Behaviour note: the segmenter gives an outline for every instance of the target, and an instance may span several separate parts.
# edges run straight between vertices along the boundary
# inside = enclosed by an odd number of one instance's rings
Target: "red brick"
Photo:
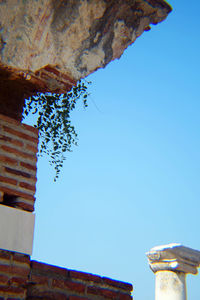
[[[2,140],[6,142],[8,142],[14,145],[19,147],[23,147],[24,145],[24,143],[18,140],[16,140],[10,137],[5,136],[1,135],[3,136],[0,136],[0,140]]]
[[[115,287],[123,289],[128,291],[132,291],[133,290],[133,286],[131,284],[124,282],[113,280],[109,278],[105,277],[102,278],[102,279],[105,284]]]
[[[31,81],[32,84],[36,86],[38,86],[38,88],[41,92],[45,92],[48,88],[47,84],[46,83],[46,82],[35,76],[33,75],[35,74],[32,74]],[[37,73],[37,77],[40,73],[40,71],[36,72]]]
[[[18,181],[17,183],[17,180],[11,178],[3,177],[5,176],[0,176],[0,182],[8,183],[13,185],[17,185]]]
[[[68,82],[73,86],[75,86],[77,83],[78,82],[74,80],[67,75],[68,74],[61,73],[60,76],[62,78],[66,81]]]
[[[49,80],[49,78],[53,77],[48,73],[43,70],[41,70],[40,75],[41,78],[45,80]]]
[[[2,293],[15,294],[19,294],[23,295],[25,291],[24,290],[24,289],[19,287],[5,286],[0,286],[0,292]]]
[[[30,282],[36,284],[34,283],[39,284],[43,285],[48,286],[48,277],[47,277],[40,275],[31,274],[30,281]]]
[[[131,300],[132,298],[132,296],[128,294],[120,293],[119,296],[119,298],[117,299],[122,300]]]
[[[52,284],[53,287],[55,288],[66,289],[70,290],[74,292],[83,293],[85,292],[85,285],[84,285],[81,283],[73,282],[69,280],[55,279],[53,279]]]
[[[13,298],[7,298],[7,300],[22,300],[19,298],[15,298],[11,297]],[[0,299],[1,300],[1,297]]]
[[[33,212],[34,210],[34,205],[32,204],[28,204],[24,202],[20,202],[16,201],[15,203],[15,207],[17,208],[21,208],[23,210],[30,211],[28,212]]]
[[[17,277],[13,277],[9,280],[9,284],[13,286],[13,285],[20,286],[25,285],[27,282],[27,278]]]
[[[40,300],[38,299],[45,300],[68,300],[68,298],[64,293],[55,291],[49,291],[45,290],[41,291],[39,289],[32,287],[34,288],[29,289],[28,296],[26,299],[35,300]]]
[[[30,265],[30,256],[28,255],[21,254],[17,253],[13,253],[13,261],[16,262],[14,261],[18,262],[25,263],[29,265]]]
[[[15,298],[11,297],[13,298],[7,298],[7,300],[22,300],[19,298]],[[0,298],[0,300],[1,300],[1,299]]]
[[[19,156],[25,158],[31,159],[31,160],[36,162],[36,156],[31,154],[26,153],[11,147],[6,145],[2,145],[1,148],[2,149],[7,152],[9,153],[16,154],[14,155]]]
[[[60,72],[56,69],[52,67],[49,65],[45,66],[44,69],[48,72],[55,74],[57,76],[61,75],[60,74]]]
[[[0,155],[0,161],[6,163],[10,164],[11,165],[17,165],[18,163],[18,161],[12,158],[10,158],[4,155]]]
[[[1,190],[0,193],[0,203],[1,203],[5,200],[3,198],[4,194]]]
[[[86,292],[85,291],[86,286],[80,283],[74,282],[73,282],[66,280],[65,283],[65,287],[70,290],[74,292],[82,293]]]
[[[32,165],[24,162],[20,162],[20,165],[25,168],[29,170],[36,171],[37,169],[35,165]]]
[[[65,280],[61,279],[53,279],[52,283],[52,287],[54,288],[58,288],[63,289],[65,288]]]
[[[71,296],[70,295],[69,300],[88,300],[88,298],[84,297],[79,296],[81,297],[77,296]]]
[[[102,281],[101,277],[99,276],[88,273],[80,272],[72,270],[69,271],[69,275],[72,279],[73,278],[79,279],[87,281],[91,281],[99,283]]]
[[[4,275],[0,275],[0,284],[3,284],[1,283],[6,284],[8,282],[9,278],[9,277]]]
[[[22,197],[28,200],[35,201],[35,197],[31,195],[27,194],[23,192],[18,191],[10,188],[0,186],[0,191],[4,191],[2,192],[6,193],[10,195],[14,195],[17,196]]]
[[[26,145],[26,149],[33,152],[33,153],[37,153],[38,152],[38,148],[28,144]]]
[[[64,86],[65,92],[70,91],[72,89],[72,85],[69,83],[65,81],[57,80],[59,84]],[[60,88],[58,88],[57,93],[59,93]]]
[[[20,182],[19,186],[25,189],[30,190],[34,192],[35,192],[35,184],[34,186],[30,184],[24,182]]]
[[[23,127],[27,130],[34,133],[34,134],[38,135],[38,129],[32,126],[25,124],[21,124],[22,126]]]
[[[90,294],[101,296],[111,299],[117,299],[118,297],[118,292],[112,290],[106,289],[101,288],[93,286],[89,286],[87,289],[87,293]]]
[[[43,272],[47,272],[48,274],[51,273],[55,273],[57,275],[65,276],[66,278],[67,273],[67,269],[58,267],[56,266],[51,265],[42,263],[40,262],[35,261],[31,261],[31,266],[32,270],[39,270]]]
[[[12,174],[19,176],[21,176],[27,178],[31,178],[32,176],[30,174],[23,171],[18,170],[7,167],[5,167],[5,171]]]
[[[10,260],[12,253],[8,251],[4,250],[0,250],[0,260],[3,259]]]
[[[27,268],[20,267],[8,265],[0,265],[0,272],[2,272],[8,274],[17,275],[23,277],[27,277],[29,273],[29,269]]]
[[[9,133],[15,135],[13,136],[17,136],[25,140],[26,142],[26,140],[36,143],[38,143],[38,138],[33,138],[35,137],[29,136],[29,135],[13,129],[9,127],[5,126],[3,126],[4,131],[8,132]]]
[[[0,114],[0,122],[2,120],[9,123],[14,125],[17,126],[21,126],[21,123],[18,121],[7,116]]]

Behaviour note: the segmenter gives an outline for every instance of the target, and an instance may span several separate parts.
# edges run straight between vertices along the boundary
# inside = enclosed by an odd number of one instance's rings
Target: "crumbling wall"
[[[18,209],[29,211],[27,220],[28,236],[31,242],[33,235],[33,224],[34,196],[35,192],[38,133],[34,128],[20,123],[24,103],[24,99],[38,92],[64,93],[72,88],[78,80],[105,66],[113,60],[120,57],[125,49],[130,45],[146,30],[150,30],[150,24],[156,24],[164,20],[172,9],[165,0],[70,0],[66,1],[48,0],[5,0],[0,2],[0,114],[0,167],[0,207],[5,209],[4,205],[14,207],[8,209],[12,218],[11,210],[15,210],[16,216],[15,221],[10,228],[12,245],[16,243],[18,237],[13,227],[24,228],[19,226],[19,212],[26,214]],[[107,278],[53,266],[30,260],[30,256],[21,253],[31,254],[32,248],[29,244],[29,252],[16,253],[16,248],[6,248],[7,235],[0,236],[3,249],[8,249],[13,251],[0,250],[0,300],[48,300],[52,299],[71,300],[102,300],[106,299],[125,300],[131,300],[132,285]],[[19,248],[21,249],[24,244],[22,229],[18,234],[20,238]],[[4,217],[4,222],[2,231],[6,230],[7,222]]]
[[[34,211],[36,176],[37,149],[38,141],[38,131],[36,128],[21,123],[4,115],[0,115],[0,203],[13,207],[20,208],[27,211]]]
[[[127,283],[113,280],[108,278],[86,273],[58,267],[35,261],[31,261],[29,256],[27,255],[17,253],[8,251],[0,250],[0,300],[47,300],[89,300],[93,299],[100,300],[108,299],[123,300],[131,300],[132,285]]]
[[[58,267],[31,260],[29,255],[32,251],[33,225],[33,216],[35,197],[36,171],[38,135],[38,131],[34,127],[26,125],[4,115],[0,115],[0,216],[1,225],[0,240],[1,248],[6,250],[0,250],[0,300],[23,300],[27,299],[32,300],[89,300],[93,299],[100,300],[108,299],[123,300],[131,300],[132,285],[127,283],[116,281],[108,278]],[[6,207],[11,210],[10,213],[15,213],[16,223],[13,223],[11,219],[3,218],[5,209],[1,209]],[[21,213],[26,210],[27,217],[24,226],[19,226],[23,216],[17,213]],[[6,236],[5,232],[9,235]]]

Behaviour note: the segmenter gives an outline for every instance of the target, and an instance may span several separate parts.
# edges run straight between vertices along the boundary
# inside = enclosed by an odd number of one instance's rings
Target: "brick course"
[[[131,300],[132,285],[96,275],[54,266],[35,261],[30,261],[30,256],[5,250],[0,250],[0,300],[72,300],[110,300]],[[34,208],[35,197],[36,171],[38,136],[38,131],[34,128],[0,114],[0,203],[20,209],[32,212]],[[49,67],[43,70],[43,74],[49,72],[54,76],[56,71]]]
[[[9,299],[26,299],[26,291],[25,287],[28,281],[28,279],[30,271],[30,257],[27,255],[12,252],[4,250],[0,250],[0,299],[8,300]]]
[[[28,211],[34,211],[35,194],[37,153],[38,137],[38,130],[35,128],[19,122],[6,116],[0,114],[0,192],[2,196],[1,199],[2,204],[11,206]],[[5,196],[10,200],[4,202]]]
[[[6,300],[10,299],[17,300],[48,300],[52,299],[65,300],[104,300],[108,299],[119,300],[131,300],[132,285],[124,282],[117,281],[107,278],[106,283],[105,282],[105,278],[92,274],[66,269],[35,261],[30,261],[30,257],[26,255],[4,250],[0,250],[0,300]]]

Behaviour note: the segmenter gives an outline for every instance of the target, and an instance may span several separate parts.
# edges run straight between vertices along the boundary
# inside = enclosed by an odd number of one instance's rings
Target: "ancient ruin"
[[[152,248],[147,254],[148,259],[151,270],[155,273],[156,280],[155,287],[155,300],[187,300],[186,277],[187,274],[197,274],[200,266],[200,251],[195,250],[184,246],[180,244],[169,244]]]
[[[150,30],[150,26],[163,21],[172,10],[165,0],[70,0],[66,1],[46,0],[5,0],[0,2],[0,227],[0,295],[0,299],[65,299],[69,300],[94,299],[117,299],[126,300],[131,299],[132,285],[107,278],[48,265],[30,260],[32,248],[34,221],[34,213],[38,133],[37,129],[21,123],[24,99],[39,92],[65,93],[71,89],[78,81],[100,68],[104,68],[108,63],[121,56],[126,48],[130,45],[145,31]]]
[[[1,82],[0,87],[1,97],[0,113],[8,115],[19,120],[23,103],[22,99],[38,91],[62,93],[68,91],[80,79],[85,77],[98,69],[104,67],[113,60],[120,57],[125,49],[135,41],[145,30],[149,30],[151,24],[156,24],[164,20],[172,9],[164,0],[135,0],[105,1],[101,0],[79,1],[74,0],[64,1],[45,0],[35,1],[23,1],[7,0],[0,3],[0,74]],[[9,112],[5,103],[9,104]]]

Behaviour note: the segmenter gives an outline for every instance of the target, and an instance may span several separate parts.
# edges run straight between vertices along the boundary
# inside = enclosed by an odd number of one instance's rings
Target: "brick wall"
[[[102,300],[106,299],[121,300],[131,300],[132,285],[130,284],[91,274],[76,271],[45,264],[37,261],[30,261],[29,256],[8,251],[0,250],[0,300],[20,300],[24,299],[31,300],[48,300],[52,299],[59,300],[87,300],[91,299]]]
[[[29,211],[34,211],[35,196],[36,172],[38,136],[38,130],[32,127],[19,122],[6,116],[0,114],[0,203]]]
[[[24,75],[27,79],[41,87],[41,90],[45,89],[45,91],[48,91],[56,93],[66,93],[66,92],[71,90],[73,86],[75,86],[77,82],[78,81],[71,79],[68,75],[61,72],[56,68],[52,66],[48,65],[45,66],[45,67],[39,70],[34,74],[32,74]],[[29,76],[28,78],[26,77]]]
[[[61,300],[102,300],[106,299],[117,300],[131,300],[132,285],[127,283],[116,281],[108,278],[58,267],[30,260],[30,256],[23,254],[0,249],[0,300]],[[0,114],[0,205],[6,205],[28,211],[33,211],[35,199],[36,170],[38,137],[38,133],[37,129]]]
[[[29,256],[8,251],[0,250],[0,300],[4,300],[5,299],[9,300],[13,299],[26,299],[26,289],[25,287],[28,281],[28,279],[30,272],[30,260]]]

